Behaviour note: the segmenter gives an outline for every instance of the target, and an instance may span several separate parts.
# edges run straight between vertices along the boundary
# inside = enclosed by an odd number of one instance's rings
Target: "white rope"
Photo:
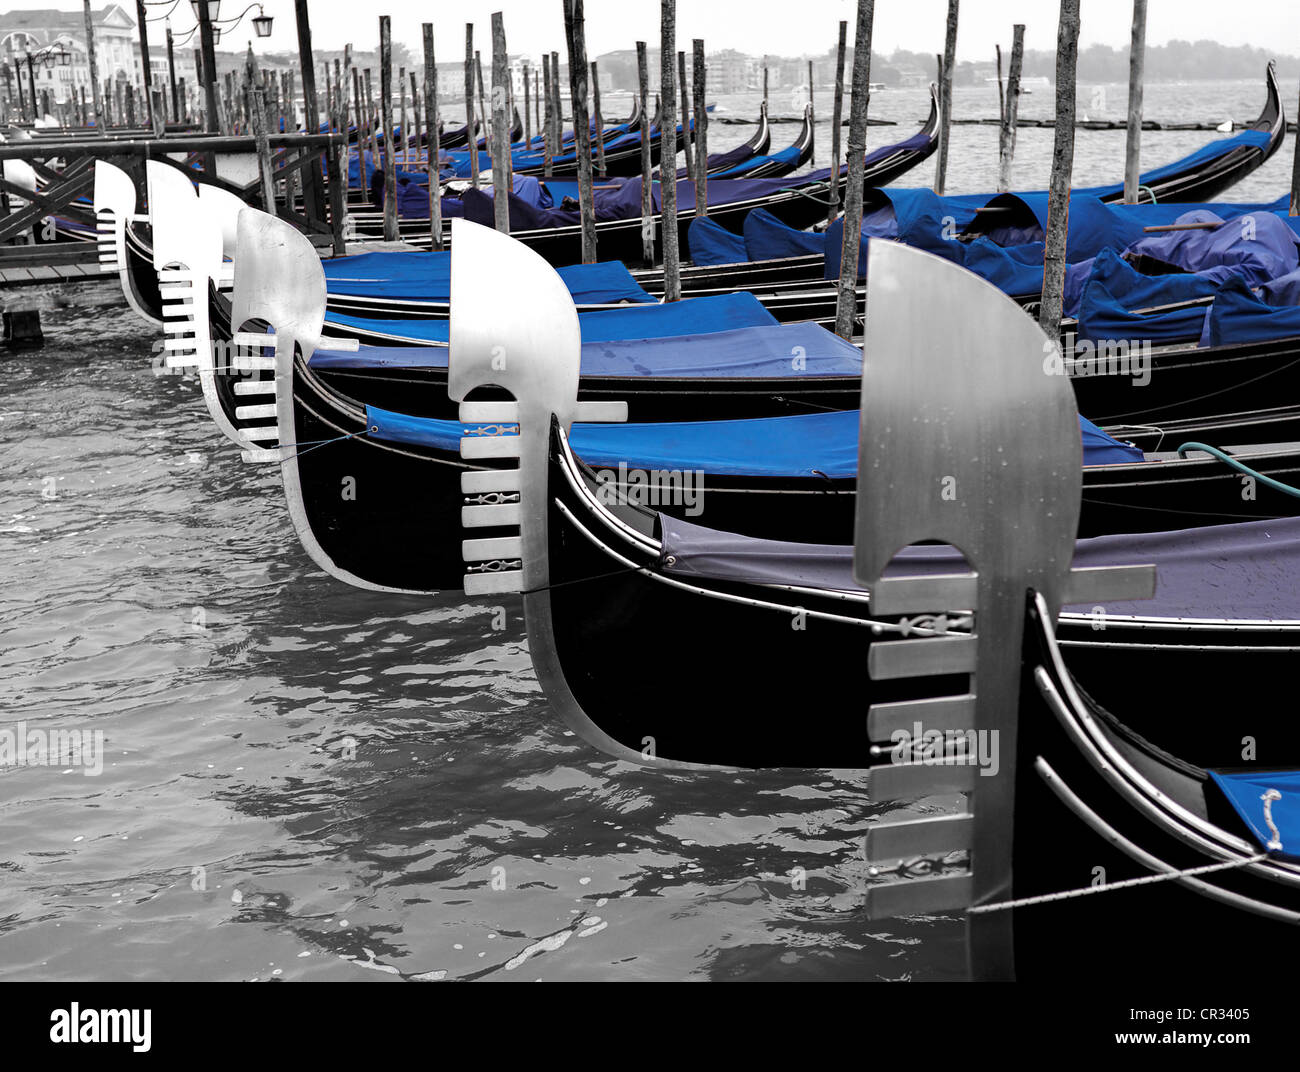
[[[1149,884],[1233,869],[1263,861],[1270,856],[1266,851],[1240,860],[1178,870],[1065,891],[985,905],[969,907],[968,914],[980,914],[1047,903]]]

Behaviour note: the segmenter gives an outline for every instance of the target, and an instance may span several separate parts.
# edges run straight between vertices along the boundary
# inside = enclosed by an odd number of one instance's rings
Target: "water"
[[[0,728],[101,730],[106,747],[101,775],[63,766],[0,767],[0,978],[95,979],[936,979],[962,972],[962,930],[954,920],[864,921],[860,835],[877,815],[907,813],[869,802],[854,771],[665,775],[606,760],[556,725],[532,675],[516,604],[504,631],[494,630],[490,608],[452,596],[417,600],[360,593],[324,578],[297,546],[273,469],[245,466],[213,430],[193,380],[153,372],[147,330],[109,286],[6,293],[5,302],[42,306],[46,349],[0,357]],[[1151,117],[1254,117],[1261,99],[1259,84],[1148,88]],[[955,127],[950,190],[989,189],[996,169],[993,128]],[[1117,178],[1123,134],[1079,132],[1078,182]],[[675,703],[670,657],[629,651],[629,679]],[[1020,131],[1017,183],[1044,186],[1051,131]],[[1274,198],[1286,187],[1290,148],[1232,192],[1236,199]],[[1214,137],[1204,133],[1146,134],[1145,159],[1161,164]],[[920,92],[897,90],[873,97],[873,114],[912,120],[924,110]],[[993,114],[984,88],[957,92],[957,114]],[[810,670],[808,704],[834,704],[860,719],[851,698],[825,693]],[[747,128],[713,126],[715,150],[745,139]],[[899,138],[908,127],[871,129],[872,145]],[[1047,94],[1026,98],[1025,115],[1051,107]],[[773,145],[788,144],[797,127],[776,126]],[[738,115],[757,100],[723,100]],[[928,163],[911,180],[931,181]]]

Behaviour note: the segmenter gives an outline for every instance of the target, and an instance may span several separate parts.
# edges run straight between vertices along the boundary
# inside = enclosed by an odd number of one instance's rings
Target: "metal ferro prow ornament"
[[[853,578],[871,592],[872,610],[882,615],[961,610],[974,611],[974,634],[872,642],[867,670],[877,680],[969,672],[972,684],[965,695],[871,706],[868,713],[869,737],[878,741],[920,726],[949,740],[980,741],[998,750],[996,773],[982,777],[972,754],[955,749],[939,757],[909,758],[869,768],[871,797],[903,800],[959,791],[967,796],[962,814],[873,826],[866,839],[867,861],[875,866],[909,857],[968,852],[967,869],[871,885],[867,909],[873,918],[954,910],[1010,900],[1017,722],[1024,624],[1030,592],[1040,593],[1054,618],[1064,604],[1150,597],[1154,592],[1154,566],[1071,570],[1080,509],[1082,446],[1077,410],[1070,384],[1047,359],[1054,345],[1018,306],[989,283],[946,260],[899,244],[871,241],[869,251]],[[1015,970],[1011,911],[967,916],[971,973],[980,978],[1011,978]],[[885,577],[886,565],[903,547],[931,539],[951,544],[962,553],[971,572],[945,576]]]
[[[567,435],[573,422],[626,422],[626,402],[578,402],[581,350],[580,323],[570,292],[558,274],[540,255],[506,234],[460,219],[452,220],[451,300],[448,389],[463,425],[460,452],[463,459],[488,465],[462,473],[462,524],[466,529],[505,528],[512,534],[463,540],[462,551],[467,567],[464,586],[467,597],[522,592],[533,665],[552,705],[580,737],[609,754],[643,764],[646,758],[609,737],[588,718],[568,689],[562,670],[553,660],[554,641],[549,590],[548,535],[548,458],[553,422]],[[468,397],[476,388],[504,387],[513,401],[475,401]],[[490,468],[497,459],[517,461],[517,468]],[[496,435],[479,434],[484,424],[498,426]],[[496,494],[506,501],[483,501]]]

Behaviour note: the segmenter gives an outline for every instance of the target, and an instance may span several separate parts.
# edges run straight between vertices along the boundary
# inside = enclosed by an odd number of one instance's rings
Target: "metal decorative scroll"
[[[868,912],[874,918],[954,910],[1010,898],[1012,879],[1011,838],[1023,629],[1030,591],[1040,593],[1054,617],[1065,604],[1148,598],[1154,593],[1154,566],[1071,570],[1080,509],[1082,448],[1072,387],[1046,358],[1054,345],[1021,309],[990,284],[946,260],[898,244],[873,241],[869,248],[854,566],[854,579],[869,589],[875,614],[896,615],[962,610],[975,614],[972,634],[872,641],[867,670],[877,680],[969,673],[972,685],[964,695],[871,706],[867,726],[873,741],[921,729],[942,751],[869,769],[870,793],[878,799],[909,799],[954,792],[967,794],[967,810],[962,814],[875,825],[866,838],[867,862],[895,879],[868,887]],[[968,919],[971,960],[988,977],[1010,977],[1012,969],[1011,913],[996,913]],[[972,572],[947,576],[885,578],[886,564],[904,547],[927,539],[949,543],[961,551]],[[982,777],[968,745],[982,739],[998,749],[997,773]],[[969,864],[962,869],[943,866],[943,856],[965,851]],[[916,856],[936,858],[929,867],[890,865]]]
[[[625,402],[578,402],[581,344],[579,320],[569,291],[554,269],[524,244],[492,229],[455,218],[452,222],[451,305],[448,391],[458,403],[462,425],[461,458],[473,462],[518,459],[518,468],[476,468],[462,474],[462,523],[465,528],[499,527],[516,530],[513,534],[463,540],[465,594],[473,596],[541,589],[548,583],[547,544],[547,491],[548,447],[553,417],[566,432],[573,422],[622,422],[628,417]],[[499,386],[512,394],[514,401],[478,401],[467,398],[476,387]]]
[[[160,321],[140,305],[130,281],[126,247],[126,231],[128,224],[141,218],[136,213],[136,192],[134,182],[126,172],[114,165],[102,160],[95,160],[93,200],[96,221],[98,256],[101,272],[118,274],[128,304],[134,312],[149,324],[160,325]]]

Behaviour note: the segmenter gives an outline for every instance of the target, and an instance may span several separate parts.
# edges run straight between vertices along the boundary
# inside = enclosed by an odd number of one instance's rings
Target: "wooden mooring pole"
[[[562,0],[564,6],[565,26],[568,49],[571,99],[577,160],[582,238],[582,263],[595,263],[597,256],[597,240],[595,224],[591,132],[587,107],[587,67],[585,36],[584,0]]]
[[[1077,51],[1080,22],[1080,0],[1060,0],[1056,73],[1056,108],[1053,155],[1049,189],[1047,230],[1045,236],[1044,273],[1038,324],[1054,343],[1059,337],[1063,303],[1071,176],[1073,164],[1076,108]]]
[[[464,68],[465,103],[466,109],[471,186],[476,189],[479,185],[478,176],[478,156],[474,101],[474,72],[473,23],[467,23]]]
[[[649,84],[647,50],[647,43],[639,40],[636,44],[638,71],[638,84],[641,103],[640,125],[641,151],[641,202],[643,262],[648,267],[653,265],[655,258],[655,230],[653,200],[652,161],[652,152],[650,140],[650,118],[648,104]]]
[[[830,166],[831,174],[827,220],[829,224],[838,215],[840,198],[841,136],[844,73],[846,54],[847,21],[841,20],[839,23],[831,137],[832,147]]]
[[[598,66],[597,61],[593,60],[590,64],[591,78],[591,87],[593,110],[593,126],[596,148],[596,162],[597,172],[604,178],[606,169],[605,152],[603,132],[603,117],[601,108]]]
[[[544,177],[550,178],[552,174],[554,149],[553,142],[554,122],[552,113],[553,109],[552,74],[549,55],[544,53],[542,59],[544,94],[544,117],[542,124],[544,163]]]
[[[671,59],[676,49],[676,0],[661,0],[661,47],[660,51],[661,83],[661,122],[660,127],[661,149],[660,174],[661,226],[665,301],[677,301],[681,299],[679,238],[676,187],[676,131],[677,125],[676,80]]]
[[[959,0],[949,0],[940,89],[941,110],[940,121],[940,138],[938,146],[934,192],[943,196],[945,189],[951,122],[952,86],[958,25]]]
[[[431,248],[436,251],[443,249],[439,169],[440,147],[440,135],[438,117],[438,90],[433,23],[424,23],[423,27],[426,130]]]
[[[399,236],[397,202],[392,89],[392,64],[391,19],[389,15],[379,16],[380,52],[380,89],[384,152],[383,157],[385,191],[383,220],[385,241],[396,241]]]
[[[686,176],[693,181],[695,176],[693,139],[695,131],[687,123],[683,133],[683,152]],[[685,52],[680,50],[677,52],[678,76],[681,98],[683,102],[683,112],[687,111],[685,102],[691,99],[689,84],[687,80]]]
[[[1007,82],[1005,106],[1000,121],[999,144],[999,174],[997,188],[999,192],[1006,192],[1010,189],[1011,173],[1015,147],[1022,67],[1023,63],[1025,24],[1014,24],[1013,29],[1013,43]]]
[[[492,54],[492,94],[491,143],[494,219],[495,228],[502,233],[509,233],[509,203],[510,181],[508,174],[510,147],[509,131],[510,121],[507,115],[507,98],[505,83],[508,76],[508,65],[503,17],[500,11],[491,14]]]
[[[864,190],[865,150],[870,81],[870,59],[874,14],[874,0],[858,0],[850,104],[850,124],[847,150],[848,167],[841,260],[836,309],[836,334],[847,340],[852,340],[857,314],[857,300],[856,287]]]
[[[102,129],[104,125],[103,107],[100,92],[96,51],[94,40],[94,28],[90,0],[83,0],[84,21],[89,79],[92,89],[95,123],[96,127]],[[201,4],[200,24],[201,34],[206,34],[204,58],[206,66],[211,48],[211,27],[207,18],[206,5]],[[34,109],[37,102],[32,101]],[[210,94],[209,101],[210,106],[212,99]],[[215,126],[208,129],[215,130]]]
[[[1137,204],[1140,194],[1140,150],[1142,127],[1144,64],[1147,0],[1134,0],[1130,48],[1128,104],[1124,188],[1124,202],[1130,204]]]
[[[695,137],[695,216],[707,216],[708,204],[708,165],[707,132],[708,120],[706,102],[706,69],[703,39],[693,39],[693,78]]]

